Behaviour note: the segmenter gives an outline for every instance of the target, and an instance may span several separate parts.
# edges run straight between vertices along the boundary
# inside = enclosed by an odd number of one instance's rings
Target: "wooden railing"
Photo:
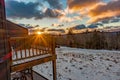
[[[11,48],[12,53],[11,66],[11,72],[14,72],[24,70],[28,68],[32,68],[32,67],[40,64],[43,63],[50,61],[52,61],[53,65],[52,63],[53,67],[53,79],[56,80],[56,57],[57,57],[55,53],[55,41],[53,37],[49,35],[35,35],[35,36],[19,37],[11,37],[9,40]]]
[[[14,37],[10,38],[10,42],[12,51],[12,61],[16,61],[30,58],[37,56],[39,56],[47,54],[54,54],[53,48],[55,45],[54,40],[51,36],[41,35],[38,35],[34,36],[20,37]]]
[[[14,37],[10,38],[10,43],[12,51],[12,62],[21,60],[28,59],[44,55],[48,54],[50,55],[55,54],[54,52],[55,44],[54,40],[52,36],[44,35],[37,35],[33,36],[21,37]]]

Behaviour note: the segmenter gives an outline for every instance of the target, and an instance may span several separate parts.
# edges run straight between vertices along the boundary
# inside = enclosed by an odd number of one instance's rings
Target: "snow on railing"
[[[42,56],[48,54],[52,55],[53,54],[54,54],[55,43],[53,39],[53,37],[44,35],[37,35],[35,36],[20,37],[14,37],[10,38],[10,43],[12,50],[12,60],[13,62],[16,61],[27,59],[33,58],[35,57]]]

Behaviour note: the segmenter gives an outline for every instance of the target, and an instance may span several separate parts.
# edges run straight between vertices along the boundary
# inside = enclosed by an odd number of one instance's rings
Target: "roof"
[[[24,27],[14,23],[8,20],[6,20],[7,27],[8,29],[13,28],[8,26],[12,25],[16,26],[17,30],[19,28],[28,30],[28,29]]]
[[[7,34],[11,37],[18,37],[27,36],[28,34],[28,29],[19,25],[7,20],[6,21],[6,26]]]

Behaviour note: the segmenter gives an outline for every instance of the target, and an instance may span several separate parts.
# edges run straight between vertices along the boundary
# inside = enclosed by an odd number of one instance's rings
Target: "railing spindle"
[[[37,45],[35,49],[36,51],[36,55],[38,55],[37,49]]]
[[[16,59],[18,59],[18,55],[16,49],[15,51]]]
[[[26,48],[26,38],[24,38],[24,46],[25,58],[27,57]]]
[[[15,53],[15,58],[16,56],[15,61],[19,60],[26,59],[38,56],[49,54],[51,54],[51,55],[55,53],[54,51],[53,51],[55,47],[54,48],[55,43],[54,45],[54,40],[50,40],[51,36],[49,39],[46,37],[45,36],[45,41],[40,41],[41,39],[40,38],[36,40],[34,39],[37,37],[33,37],[29,36],[31,37],[22,37],[12,38],[12,40],[16,41],[12,43],[13,49],[13,50]],[[44,36],[43,37],[44,39]]]
[[[30,49],[29,47],[28,52],[29,56],[31,56],[30,53]]]
[[[34,51],[33,46],[31,50],[32,50],[32,56],[34,56]]]

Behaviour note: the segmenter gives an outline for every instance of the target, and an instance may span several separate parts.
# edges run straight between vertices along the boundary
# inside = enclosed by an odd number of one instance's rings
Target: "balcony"
[[[41,64],[46,62],[51,61],[53,62],[53,79],[56,80],[56,61],[55,46],[55,42],[53,37],[48,35],[34,35],[34,36],[18,37],[11,37],[9,40],[11,48],[12,53],[11,64],[11,73],[15,73],[19,72],[23,71],[22,72],[28,69],[32,69],[33,66]],[[32,78],[33,76],[33,70],[31,74],[32,77],[31,78],[30,80],[32,80],[36,78]],[[35,77],[35,72],[34,75]]]

